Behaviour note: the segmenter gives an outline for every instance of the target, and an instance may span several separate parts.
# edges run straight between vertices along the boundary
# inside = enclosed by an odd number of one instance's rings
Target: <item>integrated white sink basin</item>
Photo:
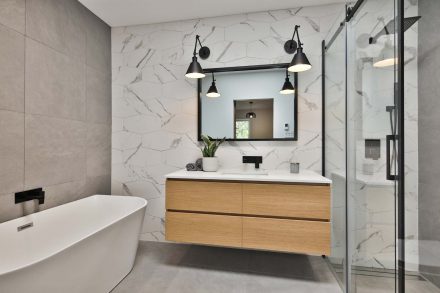
[[[331,184],[332,181],[311,170],[306,170],[302,169],[299,174],[291,174],[288,169],[274,170],[267,170],[263,169],[257,170],[251,166],[247,168],[239,168],[221,169],[216,172],[188,171],[185,169],[174,172],[166,175],[167,179],[199,180],[233,181],[262,182],[273,182],[294,183],[327,184]]]
[[[269,172],[267,170],[261,169],[251,169],[247,170],[239,169],[227,169],[225,170],[221,170],[221,174],[230,175],[265,175],[265,176],[269,175]]]

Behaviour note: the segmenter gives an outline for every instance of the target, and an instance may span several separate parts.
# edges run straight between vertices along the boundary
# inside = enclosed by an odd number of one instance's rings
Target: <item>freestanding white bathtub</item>
[[[144,216],[147,203],[144,199],[135,197],[96,195],[0,224],[0,293],[107,293],[119,283],[132,269],[138,244],[138,240]],[[18,231],[18,227],[23,226],[24,230]]]

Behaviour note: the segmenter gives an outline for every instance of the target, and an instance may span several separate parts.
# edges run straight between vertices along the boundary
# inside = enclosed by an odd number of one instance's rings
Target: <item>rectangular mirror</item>
[[[201,134],[208,135],[214,138],[225,138],[230,141],[268,141],[281,140],[292,141],[297,140],[297,99],[298,77],[296,73],[289,73],[289,79],[296,89],[294,93],[282,94],[280,92],[286,80],[286,69],[289,64],[273,64],[267,65],[205,69],[206,77],[198,80],[198,136],[200,141]],[[207,93],[213,82],[214,73],[215,85],[220,96],[216,97],[208,97]]]

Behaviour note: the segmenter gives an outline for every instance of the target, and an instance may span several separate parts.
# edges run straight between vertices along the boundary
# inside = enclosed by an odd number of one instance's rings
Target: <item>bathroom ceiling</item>
[[[167,22],[181,20],[210,17],[273,10],[333,3],[343,3],[347,0],[202,0],[99,0],[78,0],[85,6],[112,27]]]

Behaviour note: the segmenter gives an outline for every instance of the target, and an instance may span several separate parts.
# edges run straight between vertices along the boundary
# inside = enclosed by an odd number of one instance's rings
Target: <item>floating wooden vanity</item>
[[[300,174],[291,174],[287,172],[278,171],[271,172],[267,175],[230,175],[217,173],[179,171],[167,175],[166,186],[166,240],[178,242],[279,251],[321,255],[329,255],[331,246],[330,231],[331,227],[330,208],[330,180],[312,171],[304,171]]]

